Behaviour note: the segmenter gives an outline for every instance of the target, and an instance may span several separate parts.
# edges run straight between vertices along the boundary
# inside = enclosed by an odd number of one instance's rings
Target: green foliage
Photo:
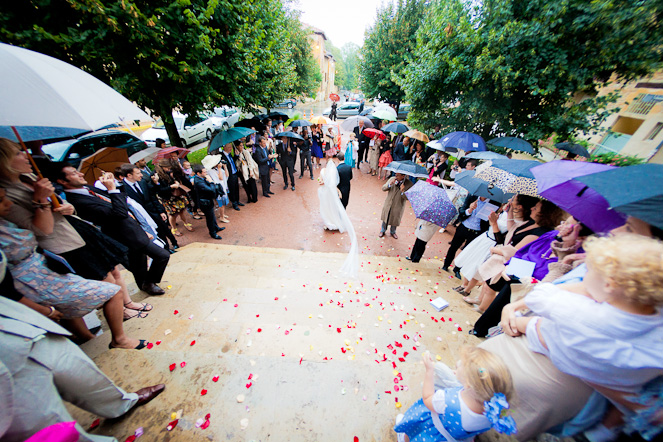
[[[639,157],[622,155],[615,153],[604,153],[600,154],[592,155],[588,161],[593,162],[613,165],[615,166],[622,167],[634,165],[641,164],[645,163],[645,160]]]
[[[351,91],[358,87],[358,71],[360,47],[354,43],[346,43],[341,49],[341,55],[343,62],[345,76],[336,83],[343,89]]]
[[[408,121],[425,129],[440,123],[446,131],[463,130],[478,133],[487,139],[499,135],[519,136],[532,141],[546,138],[555,133],[565,138],[578,133],[592,133],[607,115],[606,105],[614,100],[614,95],[597,97],[595,91],[612,80],[626,81],[651,73],[660,66],[663,33],[660,24],[663,17],[663,3],[659,1],[633,0],[592,1],[580,0],[485,0],[480,7],[472,7],[464,0],[437,0],[431,7],[417,34],[417,44],[412,63],[400,81],[413,108]],[[571,100],[581,95],[585,96],[583,100]]]
[[[423,20],[428,2],[424,0],[399,0],[396,6],[388,2],[378,9],[375,25],[366,31],[365,41],[360,53],[359,72],[362,92],[369,98],[377,98],[398,104],[404,100],[405,92],[396,80],[404,76],[409,69],[416,45],[416,32]]]

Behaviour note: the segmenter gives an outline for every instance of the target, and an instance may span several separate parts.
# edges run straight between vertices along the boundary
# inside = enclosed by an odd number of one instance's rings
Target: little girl
[[[194,175],[192,169],[191,165],[189,161],[184,161],[182,164],[182,168],[184,173],[187,177],[191,179],[193,176]]]
[[[423,387],[423,398],[410,407],[404,415],[397,415],[395,429],[399,442],[438,441],[447,441],[452,442],[473,437],[492,428],[510,435],[516,432],[515,424],[510,416],[502,417],[502,410],[510,407],[508,402],[513,395],[513,386],[509,370],[500,357],[485,350],[475,347],[463,347],[460,358],[456,367],[455,377],[449,368],[439,363],[437,368],[427,351],[422,355],[426,371]],[[443,388],[436,390],[436,374],[446,376],[437,386]],[[436,373],[437,369],[443,373]]]

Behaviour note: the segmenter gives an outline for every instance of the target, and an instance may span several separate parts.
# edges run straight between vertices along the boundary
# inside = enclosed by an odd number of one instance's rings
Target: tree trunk
[[[171,146],[181,146],[181,140],[178,132],[172,117],[172,111],[169,109],[161,109],[161,116],[164,123],[164,127],[166,130]]]

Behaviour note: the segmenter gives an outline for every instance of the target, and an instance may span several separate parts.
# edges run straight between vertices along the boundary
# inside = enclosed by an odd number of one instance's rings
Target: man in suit
[[[356,167],[360,169],[359,165],[362,161],[366,161],[366,157],[369,150],[370,137],[366,136],[363,132],[364,128],[364,121],[359,119],[358,126],[353,129],[355,136],[358,141],[358,155]]]
[[[297,154],[297,148],[294,142],[292,142],[286,137],[281,137],[281,143],[277,146],[278,160],[282,170],[284,182],[284,190],[288,189],[288,176],[289,174],[292,191],[295,191],[294,170]]]
[[[339,183],[337,186],[341,193],[341,202],[346,209],[349,202],[349,198],[351,186],[350,182],[353,178],[352,171],[352,167],[344,162],[344,152],[339,152],[336,158],[338,159],[337,169],[339,174]]]
[[[170,258],[170,252],[154,244],[138,223],[134,216],[130,214],[126,197],[117,189],[113,173],[105,173],[99,180],[102,185],[106,187],[107,192],[88,185],[83,174],[67,164],[63,164],[56,172],[56,181],[63,186],[69,202],[76,207],[78,215],[100,227],[104,233],[128,247],[129,269],[134,276],[136,283],[140,289],[151,295],[161,295],[166,293],[156,284],[160,282]],[[152,258],[152,263],[148,269],[147,260],[148,256]]]
[[[10,442],[24,441],[42,429],[55,424],[74,421],[63,401],[67,401],[86,411],[104,418],[118,418],[133,408],[144,405],[164,391],[165,385],[161,384],[139,389],[134,393],[128,393],[114,384],[81,349],[67,338],[71,333],[32,309],[0,295],[0,402],[4,409],[0,416],[0,440]],[[75,429],[80,435],[78,441],[110,441],[115,439],[89,434],[79,425],[75,423]],[[3,294],[14,289],[10,275],[7,271],[1,285]]]
[[[261,184],[264,197],[269,198],[272,193],[270,189],[270,169],[269,165],[270,155],[267,146],[267,138],[261,136],[258,140],[258,146],[253,154],[253,158],[258,165]]]
[[[131,164],[125,164],[120,167],[120,172],[124,179],[123,189],[127,196],[140,204],[150,216],[157,225],[157,236],[167,245],[169,239],[172,246],[172,252],[178,248],[178,243],[167,224],[167,215],[163,206],[149,190],[139,168]]]
[[[408,159],[408,152],[410,144],[410,137],[404,137],[402,142],[397,143],[394,149],[393,154],[393,161],[403,161]]]
[[[142,159],[133,164],[137,167],[138,167],[142,175],[144,183],[149,183],[151,178],[152,173],[148,167],[147,168],[147,163],[145,159]]]
[[[299,148],[300,166],[300,174],[299,178],[302,179],[307,166],[310,173],[310,179],[313,180],[313,171],[311,153],[311,136],[310,132],[304,133],[301,135],[306,139],[303,141],[299,141],[298,144]]]
[[[229,143],[224,146],[222,153],[222,158],[221,162],[226,165],[229,175],[227,180],[228,190],[228,197],[234,209],[239,211],[241,206],[245,205],[239,201],[239,190],[238,175],[239,171],[232,155],[232,151],[233,147],[232,143]]]

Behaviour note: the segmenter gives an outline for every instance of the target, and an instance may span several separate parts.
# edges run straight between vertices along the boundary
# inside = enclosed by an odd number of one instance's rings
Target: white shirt
[[[564,290],[559,286],[547,283],[541,283],[524,298],[527,306],[537,315],[541,316],[540,331],[548,348],[547,355],[558,369],[563,372],[606,387],[635,393],[648,381],[663,374],[663,315],[660,311],[653,315],[640,315],[624,312],[607,303],[599,303],[588,297]],[[527,340],[538,339],[537,331],[528,327]],[[533,351],[544,352],[535,344],[530,346]]]

